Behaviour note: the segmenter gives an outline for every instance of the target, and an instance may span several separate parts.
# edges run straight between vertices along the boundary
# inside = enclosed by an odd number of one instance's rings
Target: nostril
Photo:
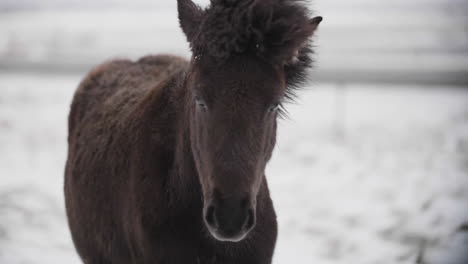
[[[250,229],[255,225],[255,215],[253,209],[248,209],[246,222],[245,223],[245,229],[249,230]]]
[[[213,206],[209,206],[207,209],[205,217],[206,222],[211,226],[213,227],[217,227],[217,222],[215,216],[215,207]]]

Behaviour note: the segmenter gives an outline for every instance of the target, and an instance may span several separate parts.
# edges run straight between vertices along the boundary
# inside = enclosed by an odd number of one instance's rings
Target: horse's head
[[[292,96],[292,89],[304,80],[305,71],[311,61],[308,41],[320,22],[320,17],[308,19],[307,10],[296,1],[276,0],[255,1],[251,0],[228,1],[224,0],[213,1],[208,9],[203,10],[189,0],[178,0],[179,17],[181,26],[192,48],[193,55],[186,82],[190,95],[190,124],[191,146],[203,192],[204,202],[203,216],[208,230],[216,239],[224,241],[241,241],[256,224],[256,206],[257,198],[264,176],[265,167],[272,154],[276,137],[277,118],[283,102]]]

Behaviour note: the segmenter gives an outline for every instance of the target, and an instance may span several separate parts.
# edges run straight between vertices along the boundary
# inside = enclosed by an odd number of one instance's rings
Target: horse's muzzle
[[[205,224],[212,235],[218,240],[222,241],[237,242],[243,240],[246,236],[253,228],[256,222],[255,215],[255,209],[248,197],[242,197],[232,196],[225,198],[220,198],[219,195],[215,195],[211,201],[205,204],[204,215]]]

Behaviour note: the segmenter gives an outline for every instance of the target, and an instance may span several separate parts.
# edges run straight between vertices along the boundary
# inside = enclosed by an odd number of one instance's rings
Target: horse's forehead
[[[210,94],[218,96],[223,96],[232,101],[236,101],[243,100],[254,97],[264,97],[268,99],[276,96],[284,90],[284,82],[282,79],[281,72],[277,71],[271,66],[262,64],[251,60],[245,60],[226,64],[218,67],[201,67],[200,75],[203,89]]]
[[[221,104],[243,107],[247,107],[249,106],[253,107],[259,104],[265,104],[274,99],[280,91],[278,84],[273,82],[269,79],[265,78],[248,78],[240,76],[235,76],[222,79],[219,82],[211,84],[207,91],[212,94],[213,98]]]

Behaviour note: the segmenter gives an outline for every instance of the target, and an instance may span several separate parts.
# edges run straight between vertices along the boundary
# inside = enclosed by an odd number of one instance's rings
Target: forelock
[[[295,0],[212,0],[210,6],[205,10],[205,14],[198,33],[191,45],[195,56],[209,56],[218,60],[224,60],[235,54],[249,54],[274,61],[281,60],[290,55],[294,38],[307,38],[307,36],[301,36],[301,29],[308,26],[309,20],[309,10],[303,1]]]

